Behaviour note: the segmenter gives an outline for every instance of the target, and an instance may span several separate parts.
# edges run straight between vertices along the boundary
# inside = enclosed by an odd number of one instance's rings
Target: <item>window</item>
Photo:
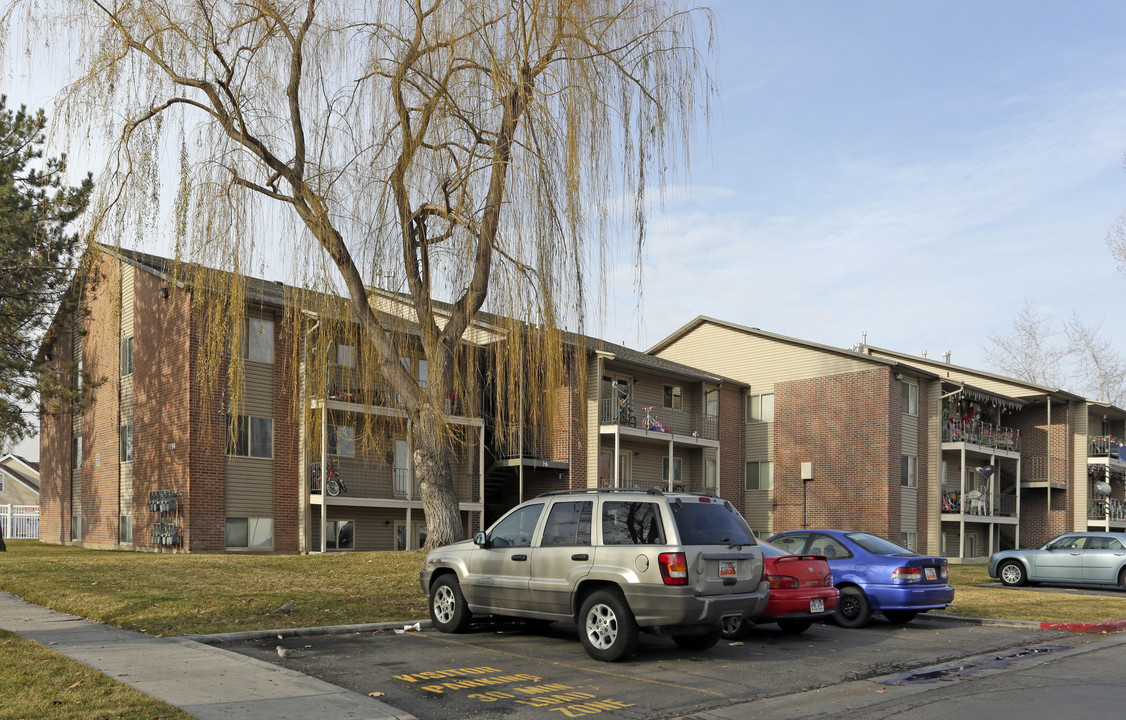
[[[602,534],[603,544],[609,545],[665,544],[660,512],[656,503],[608,501],[602,504]]]
[[[133,434],[133,423],[128,423],[119,427],[119,458],[120,462],[132,462],[134,457]]]
[[[901,545],[905,548],[913,552],[917,552],[917,532],[901,532]]]
[[[0,472],[0,492],[4,492],[5,486],[5,474],[2,472]]]
[[[225,544],[227,548],[264,549],[273,549],[273,519],[257,517],[227,517],[226,522],[226,540]]]
[[[519,508],[499,521],[489,534],[489,539],[494,547],[525,547],[530,545],[539,518],[544,508],[544,504],[534,504]]]
[[[331,550],[355,550],[354,533],[354,521],[348,520],[337,520],[335,521],[326,521],[326,549]]]
[[[120,373],[122,377],[127,376],[132,374],[134,369],[134,338],[132,336],[121,339],[120,360]]]
[[[593,503],[589,501],[561,501],[555,503],[551,508],[541,542],[541,546],[571,546],[580,545],[589,546],[591,542],[591,532]]]
[[[719,405],[719,394],[717,390],[712,390],[705,393],[705,416],[713,418],[718,417]]]
[[[717,487],[717,461],[714,459],[705,459],[705,472],[704,481],[705,489],[715,490]]]
[[[76,385],[76,389],[81,390],[83,383],[83,362],[80,358],[77,363]]]
[[[746,463],[745,490],[771,490],[773,487],[773,461],[754,461]]]
[[[682,459],[678,458],[674,458],[673,463],[673,482],[679,482],[682,480]],[[669,458],[665,456],[662,460],[662,480],[667,483],[669,479]]]
[[[918,385],[914,383],[902,381],[902,413],[913,416],[918,416]]]
[[[81,540],[82,534],[82,515],[72,515],[71,538],[73,540]]]
[[[347,457],[355,457],[355,429],[347,426],[340,426],[328,425],[328,445],[327,450],[329,454]]]
[[[256,318],[247,318],[247,337],[244,346],[246,358],[253,361],[268,363],[272,363],[274,359],[274,324],[272,320]]]
[[[340,366],[354,368],[356,365],[356,351],[355,346],[339,344],[336,347],[336,363]]]
[[[917,488],[917,457],[910,455],[901,455],[901,487]]]
[[[132,517],[129,515],[120,515],[119,534],[119,542],[123,544],[129,544],[133,542],[132,523]]]
[[[663,392],[663,407],[666,408],[678,410],[682,409],[682,388],[679,386],[673,386],[665,385]]]
[[[266,418],[240,415],[235,418],[234,437],[228,437],[228,455],[244,457],[261,458],[272,458],[272,418]]]
[[[81,469],[82,465],[82,439],[80,436],[72,438],[72,467],[75,469]]]
[[[774,393],[768,394],[754,395],[748,396],[747,421],[751,423],[770,422],[774,422]]]

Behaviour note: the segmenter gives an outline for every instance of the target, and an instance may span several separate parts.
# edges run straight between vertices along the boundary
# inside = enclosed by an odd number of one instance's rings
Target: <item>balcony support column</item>
[[[960,452],[960,483],[959,506],[959,547],[958,556],[961,560],[965,558],[965,505],[966,501],[965,497],[966,491],[966,460],[965,443],[963,443]]]
[[[326,536],[327,526],[328,493],[327,488],[327,470],[328,466],[327,449],[328,404],[326,395],[326,399],[321,408],[321,451],[320,455],[321,485],[320,539],[320,551],[323,555],[327,551],[327,540]]]
[[[485,430],[484,423],[482,423],[479,432],[479,445],[478,452],[479,458],[478,462],[479,468],[479,497],[482,504],[482,509],[479,514],[479,525],[478,529],[483,531],[485,519],[484,511],[485,497],[484,499],[485,489]]]
[[[670,438],[668,445],[668,491],[672,491],[675,485],[674,445],[674,440]]]
[[[620,457],[620,442],[621,434],[619,425],[615,426],[614,439],[613,472],[612,471],[613,481],[613,487],[620,487],[620,468],[621,464]]]

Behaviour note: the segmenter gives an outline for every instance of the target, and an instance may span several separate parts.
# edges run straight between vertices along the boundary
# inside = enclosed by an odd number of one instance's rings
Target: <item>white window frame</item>
[[[80,470],[82,467],[82,436],[74,436],[72,439],[72,452],[74,456],[72,459],[72,469]]]
[[[917,532],[901,532],[901,540],[900,544],[905,548],[913,552],[917,552]]]
[[[344,344],[336,344],[336,365],[343,367],[356,368],[356,350],[355,346]]]
[[[350,426],[336,425],[328,425],[328,454],[350,458],[355,457],[355,428]]]
[[[681,410],[683,406],[683,390],[682,386],[672,385],[664,385],[662,396],[663,408],[677,410]]]
[[[747,423],[766,423],[773,422],[775,414],[774,393],[763,393],[761,394],[748,396],[747,419]]]
[[[268,318],[247,318],[247,327],[244,357],[248,360],[257,362],[274,363],[274,321]]]
[[[130,336],[121,340],[120,355],[120,375],[124,377],[132,375],[134,371],[134,336]]]
[[[902,413],[911,416],[918,416],[918,399],[919,387],[917,383],[911,382],[905,380],[901,382],[903,386],[902,395]]]
[[[119,462],[132,462],[134,459],[134,427],[132,422],[119,425]]]
[[[774,481],[773,461],[746,461],[745,466],[745,484],[744,486],[746,491],[762,490],[772,490]],[[756,487],[751,487],[752,466],[754,466],[755,483]]]
[[[256,459],[272,459],[274,446],[273,429],[273,418],[245,415],[229,416],[236,421],[233,443],[228,437],[227,455],[233,457],[240,457]],[[269,444],[269,454],[263,454],[263,450],[255,440],[257,436],[255,432],[256,426],[260,431],[263,423],[268,424]],[[243,429],[246,431],[246,454],[238,452]]]
[[[356,524],[354,520],[348,519],[336,519],[332,520],[326,520],[325,528],[326,536],[326,549],[338,551],[345,550],[355,550],[355,532]],[[349,547],[340,547],[340,532],[346,524],[351,524],[352,529]]]
[[[718,489],[718,464],[716,459],[712,458],[706,458],[704,470],[704,485],[705,489]]]
[[[910,488],[918,488],[918,457],[913,455],[903,454],[901,464],[901,487]]]
[[[232,516],[226,518],[225,543],[225,548],[229,550],[272,550],[274,545],[273,522],[273,517],[256,517]],[[230,525],[232,521],[246,521],[247,527],[247,545],[238,544],[232,545],[228,543],[230,535]]]
[[[682,458],[673,458],[673,483],[683,482],[683,462]],[[662,481],[668,484],[669,478],[669,457],[665,455],[662,459]]]
[[[705,395],[705,417],[717,418],[719,414],[719,391],[714,389],[706,392]]]

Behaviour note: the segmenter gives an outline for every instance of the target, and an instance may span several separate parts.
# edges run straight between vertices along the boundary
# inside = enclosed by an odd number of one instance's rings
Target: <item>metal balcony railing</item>
[[[330,501],[345,501],[350,498],[356,499],[417,500],[421,499],[419,480],[409,468],[388,466],[382,459],[366,460],[355,458],[339,458],[334,464],[345,489]],[[474,491],[478,476],[454,470],[453,475],[454,485],[459,502],[471,502],[477,499]],[[309,465],[308,478],[310,493],[318,497],[322,491],[319,479],[320,474],[319,463]]]
[[[1104,500],[1089,501],[1088,505],[1088,519],[1093,520],[1104,520],[1109,519],[1113,521],[1126,521],[1126,500],[1111,498]]]
[[[1107,435],[1103,436],[1088,436],[1088,457],[1109,457],[1121,459],[1125,459],[1120,454],[1123,446],[1126,442],[1113,436]]]
[[[1017,517],[1017,499],[1015,494],[982,492],[974,498],[969,491],[962,497],[958,491],[943,491],[941,513],[963,513],[967,515],[990,517]]]
[[[947,420],[943,425],[942,438],[943,442],[964,442],[1009,451],[1019,452],[1021,444],[1020,430],[988,423],[957,420]]]
[[[703,414],[653,406],[642,406],[629,402],[622,402],[615,398],[603,398],[600,403],[600,425],[622,425],[653,432],[663,432],[712,440],[718,440],[719,422],[718,417]]]

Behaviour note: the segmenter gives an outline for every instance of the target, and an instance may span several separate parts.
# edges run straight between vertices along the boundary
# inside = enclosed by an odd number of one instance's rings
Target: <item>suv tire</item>
[[[430,593],[429,612],[433,626],[442,632],[453,633],[463,632],[470,624],[472,620],[472,615],[461,591],[459,583],[455,575],[451,574],[446,574],[439,577],[434,583]]]
[[[593,591],[584,601],[581,607],[578,624],[582,643],[587,653],[596,660],[611,662],[627,659],[633,654],[637,646],[639,629],[633,614],[618,587]]]

